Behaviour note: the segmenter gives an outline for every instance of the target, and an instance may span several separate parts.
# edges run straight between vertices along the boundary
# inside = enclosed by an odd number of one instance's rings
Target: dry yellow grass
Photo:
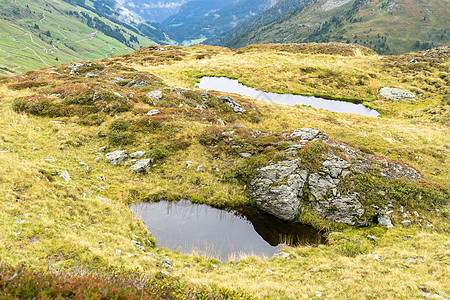
[[[168,257],[175,263],[173,274],[185,282],[244,290],[258,298],[275,299],[307,299],[317,297],[319,291],[326,299],[401,299],[422,298],[422,291],[446,297],[450,296],[448,221],[448,208],[442,208],[442,214],[430,213],[425,217],[435,225],[430,228],[416,225],[406,228],[399,226],[389,230],[376,226],[365,228],[348,228],[330,238],[330,245],[306,246],[284,249],[292,255],[290,259],[276,258],[236,257],[228,262],[222,263],[213,258],[184,254],[150,247],[152,241],[142,221],[133,217],[127,206],[131,202],[167,196],[174,197],[197,195],[205,202],[220,206],[242,205],[249,200],[243,195],[244,187],[218,180],[220,174],[194,171],[202,163],[206,170],[214,169],[218,163],[198,142],[157,164],[151,176],[137,175],[124,166],[114,167],[102,159],[96,161],[100,147],[108,142],[103,136],[111,120],[99,126],[83,126],[76,124],[54,124],[50,118],[15,113],[11,108],[14,99],[33,91],[13,91],[0,84],[0,149],[9,151],[0,153],[0,253],[1,261],[10,265],[25,262],[37,268],[71,268],[80,264],[92,268],[121,266],[145,273],[159,272],[156,262]],[[291,107],[235,96],[239,101],[252,103],[262,116],[259,123],[241,122],[248,128],[271,131],[311,127],[323,129],[331,137],[358,148],[364,147],[378,154],[410,163],[435,180],[448,185],[450,165],[448,155],[450,141],[448,124],[430,121],[424,114],[417,119],[404,119],[397,111],[416,105],[433,105],[441,97],[430,92],[422,104],[399,104],[386,115],[379,118],[369,118],[348,114],[339,114],[306,107]],[[335,91],[322,82],[315,87],[297,80],[313,83],[315,79],[297,71],[312,66],[333,70],[351,80],[362,73],[375,72],[381,58],[377,56],[338,57],[319,55],[262,52],[237,54],[231,51],[199,46],[183,50],[190,54],[179,61],[154,65],[126,63],[137,69],[160,76],[168,85],[192,89],[196,74],[236,76],[249,85],[268,90],[307,93],[323,87],[326,94]],[[380,76],[354,91],[358,98],[373,97],[379,87],[394,84],[398,87],[411,88],[387,75]],[[187,123],[180,118],[185,134],[196,134],[206,126],[200,122]],[[155,255],[156,259],[136,248],[131,242],[138,237],[146,246],[146,251]],[[55,171],[68,171],[72,181],[65,181]],[[195,55],[216,51],[210,58],[196,60]],[[393,104],[386,101],[371,99],[383,107]],[[186,160],[192,161],[192,169],[185,170]],[[367,238],[368,233],[377,236],[376,243]],[[374,253],[384,259],[383,263],[374,259]],[[139,150],[141,145],[135,144],[128,150]],[[122,63],[124,58],[116,57],[117,63]],[[348,96],[353,94],[342,90],[342,95]],[[401,238],[413,235],[406,242]],[[415,258],[408,264],[406,258]]]

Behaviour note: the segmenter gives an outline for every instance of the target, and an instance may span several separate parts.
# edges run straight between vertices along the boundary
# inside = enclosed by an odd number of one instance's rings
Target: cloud
[[[143,6],[148,9],[155,8],[175,9],[177,9],[185,3],[188,1],[184,0],[181,0],[183,1],[176,1],[168,2],[158,1],[157,3],[153,3],[145,4]]]
[[[144,22],[143,18],[134,12],[129,10],[125,5],[126,0],[116,0],[115,9],[116,11],[119,15],[119,20],[126,23],[140,23]],[[133,7],[134,3],[132,2],[127,2],[127,6]]]

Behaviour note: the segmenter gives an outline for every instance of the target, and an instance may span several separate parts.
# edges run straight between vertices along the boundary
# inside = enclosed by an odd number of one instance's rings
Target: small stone
[[[200,271],[204,273],[208,273],[206,269],[205,268],[201,268]]]
[[[373,235],[367,235],[367,238],[372,240],[375,241],[377,240],[377,237]]]
[[[161,99],[163,95],[162,91],[158,90],[155,90],[147,93],[147,97],[150,98],[157,99],[157,100]]]
[[[415,258],[410,257],[406,259],[406,263],[411,263],[415,261]]]
[[[249,157],[253,155],[250,153],[239,153],[240,156],[244,158],[248,158]]]
[[[84,76],[87,78],[97,78],[100,76],[98,74],[92,73],[88,73]]]
[[[21,219],[17,219],[13,222],[17,224],[22,224],[26,222],[26,221]]]
[[[119,165],[121,161],[122,161],[127,157],[126,150],[120,150],[112,152],[106,154],[105,156],[111,164],[115,165],[115,166]]]
[[[62,121],[58,121],[54,120],[55,121],[51,121],[51,123],[58,124],[64,124],[66,123]]]
[[[185,162],[187,170],[190,166],[191,166],[192,162],[193,161],[187,161]]]
[[[161,112],[157,109],[153,109],[147,112],[148,117],[149,116],[152,116],[160,113]]]
[[[278,252],[280,253],[273,254],[275,255],[272,257],[281,258],[289,258],[290,256],[290,254],[282,251]]]
[[[409,220],[404,220],[400,223],[405,227],[406,227],[410,226],[412,222]]]
[[[162,274],[169,277],[173,277],[172,276],[168,271],[164,270],[162,270],[161,273]]]
[[[380,262],[384,262],[384,259],[379,256],[380,255],[374,254],[373,253],[373,258],[378,261]]]
[[[205,170],[204,169],[202,164],[198,166],[196,170],[198,172]]]
[[[44,160],[44,161],[49,162],[55,162],[55,159],[53,158],[47,158],[45,159]]]
[[[266,273],[267,272],[271,275],[275,273],[271,270],[269,269],[266,269]]]
[[[140,158],[145,155],[146,152],[142,151],[138,151],[131,153],[129,156],[134,159],[135,158]]]
[[[120,251],[122,250],[116,249],[115,250],[115,254],[117,255],[121,255],[122,252]]]
[[[154,258],[156,258],[156,256],[152,253],[148,252],[144,253],[148,256],[150,256]]]
[[[394,227],[391,221],[390,217],[384,214],[378,216],[378,224],[379,224],[388,228],[390,228]]]
[[[71,178],[68,172],[66,171],[62,171],[60,177],[61,177],[66,181],[70,181],[71,179]]]
[[[316,291],[315,293],[316,297],[320,297],[319,298],[323,296],[323,293],[319,291]]]
[[[164,259],[161,263],[161,265],[162,267],[171,269],[173,267],[173,263],[169,260],[168,259]]]
[[[427,227],[433,227],[433,224],[431,222],[427,222]]]
[[[152,159],[144,159],[137,161],[135,164],[130,167],[132,170],[138,173],[141,172],[147,172],[150,168],[153,161]]]

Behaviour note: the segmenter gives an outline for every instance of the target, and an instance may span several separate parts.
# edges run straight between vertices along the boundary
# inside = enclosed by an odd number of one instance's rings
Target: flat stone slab
[[[411,92],[407,90],[395,88],[384,87],[380,89],[379,95],[385,98],[395,100],[415,100],[416,96]]]

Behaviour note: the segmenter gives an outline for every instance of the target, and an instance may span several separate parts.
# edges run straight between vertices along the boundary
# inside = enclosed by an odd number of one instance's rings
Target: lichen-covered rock
[[[312,202],[310,205],[319,215],[326,219],[334,222],[343,223],[350,225],[368,225],[367,220],[360,220],[365,211],[362,204],[358,199],[359,194],[355,193],[350,195],[340,195],[334,196],[330,198],[319,201]]]
[[[421,174],[413,168],[405,164],[382,157],[361,152],[348,146],[329,139],[325,133],[309,128],[301,128],[288,136],[292,139],[292,143],[286,151],[292,155],[293,159],[270,164],[255,171],[259,175],[251,182],[249,189],[253,198],[259,208],[284,220],[295,220],[299,213],[301,207],[306,205],[323,218],[330,221],[352,225],[364,226],[369,225],[378,215],[378,223],[391,228],[390,218],[385,213],[375,206],[370,206],[357,188],[352,187],[352,181],[363,173],[380,178],[386,182],[397,179],[414,180],[422,178]],[[308,151],[308,145],[323,145],[311,152],[312,158],[300,155],[310,162],[306,163],[295,155],[301,151]],[[302,144],[295,144],[299,138]],[[368,191],[360,190],[364,194]],[[345,183],[346,188],[341,187]]]
[[[303,188],[307,178],[307,172],[298,170],[297,161],[286,161],[265,167],[258,170],[260,177],[251,184],[251,192],[259,208],[281,219],[290,221],[295,219],[300,208],[301,198],[303,194]]]
[[[147,172],[151,167],[151,163],[154,161],[151,159],[140,159],[142,160],[138,160],[134,165],[133,164],[130,168],[134,171],[138,173],[143,172]]]
[[[146,81],[140,80],[133,80],[131,81],[124,86],[129,87],[144,87],[148,86],[148,83]]]
[[[153,99],[160,100],[163,96],[163,95],[162,91],[158,90],[153,90],[155,91],[148,92],[147,95],[148,98]]]
[[[292,138],[299,138],[302,140],[312,141],[316,141],[320,139],[322,139],[322,140],[327,138],[326,134],[317,129],[309,128],[302,128],[297,130],[296,130],[289,136]]]
[[[232,108],[235,113],[240,114],[245,113],[246,111],[241,105],[240,103],[233,99],[229,97],[218,97],[218,99]]]
[[[120,150],[112,152],[106,154],[105,156],[108,161],[112,164],[117,166],[118,165],[127,157],[126,150]]]
[[[385,98],[395,100],[415,100],[416,96],[411,92],[407,90],[395,88],[384,87],[380,89],[379,95]]]

